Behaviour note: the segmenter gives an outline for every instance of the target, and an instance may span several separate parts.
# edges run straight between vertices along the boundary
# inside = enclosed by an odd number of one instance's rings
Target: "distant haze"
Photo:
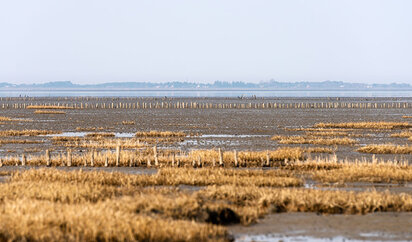
[[[323,81],[327,80],[366,83],[412,83],[412,0],[344,0],[340,1],[324,0],[191,0],[68,0],[64,1],[48,0],[12,0],[0,2],[0,82],[29,83],[67,80],[74,83],[131,82],[144,82],[189,81],[197,82],[232,81],[257,82],[273,79],[277,81]]]

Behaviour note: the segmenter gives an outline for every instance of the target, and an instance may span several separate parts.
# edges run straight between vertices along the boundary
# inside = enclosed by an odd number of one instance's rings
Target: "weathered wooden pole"
[[[270,167],[270,156],[269,151],[267,151],[266,158],[266,166],[269,167]]]
[[[106,153],[105,162],[104,166],[107,167],[109,166],[109,159],[107,155]]]
[[[158,166],[159,165],[158,158],[157,148],[156,144],[153,148],[154,156],[155,166]]]
[[[72,166],[72,158],[71,151],[69,148],[67,151],[67,166],[70,167]]]
[[[51,156],[49,150],[47,149],[45,154],[46,158],[45,156],[46,160],[46,166],[50,167],[51,165]]]
[[[25,155],[23,154],[22,153],[21,161],[21,165],[24,166],[26,165],[26,160],[27,160]]]
[[[91,165],[93,168],[94,164],[95,154],[94,150],[92,150],[91,155]]]
[[[203,167],[201,156],[198,156],[198,166],[199,168]]]
[[[119,166],[120,160],[120,148],[121,150],[120,145],[119,143],[116,147],[116,166]]]
[[[0,159],[0,167],[4,166],[3,165],[3,161],[1,157]]]
[[[219,155],[219,166],[223,166],[223,153],[221,149],[219,147],[218,151]]]
[[[234,150],[234,161],[235,167],[239,167],[238,159],[237,152],[238,151]]]
[[[172,158],[172,167],[176,166],[175,165],[175,153],[173,153]]]

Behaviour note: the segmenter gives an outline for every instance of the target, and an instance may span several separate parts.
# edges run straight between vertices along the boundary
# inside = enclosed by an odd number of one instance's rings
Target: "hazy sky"
[[[0,82],[24,83],[69,80],[75,83],[119,81],[188,81],[211,82],[216,80],[231,81],[257,81],[273,79],[280,81],[318,81],[331,80],[380,83],[393,82],[412,83],[412,0],[406,0],[282,0],[146,0],[5,0],[0,2]]]

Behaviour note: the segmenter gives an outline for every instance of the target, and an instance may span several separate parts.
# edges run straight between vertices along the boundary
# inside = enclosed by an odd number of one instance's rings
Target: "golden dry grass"
[[[76,127],[76,131],[83,132],[93,131],[100,130],[100,131],[104,130],[104,127]]]
[[[308,136],[333,136],[331,137],[338,136],[350,136],[350,134],[344,131],[312,131],[304,133],[306,134],[304,135]]]
[[[379,163],[362,163],[360,164],[346,164],[342,166],[342,168],[331,170],[318,170],[312,174],[312,178],[319,181],[329,183],[336,183],[343,184],[347,182],[360,182],[383,183],[403,183],[412,181],[412,167],[406,167],[393,164]]]
[[[399,133],[394,133],[389,136],[393,137],[397,137],[408,138],[412,136],[412,131],[408,131],[410,130],[406,131],[403,131]]]
[[[294,177],[295,171],[308,171],[316,179],[324,182],[347,181],[359,181],[359,178],[368,177],[367,182],[409,181],[412,177],[411,169],[407,164],[385,163],[340,163],[335,156],[328,160],[294,161],[295,169],[290,169],[291,163],[283,169],[269,170],[253,170],[217,168],[209,169],[166,168],[153,175],[134,175],[112,172],[82,171],[65,171],[53,169],[36,169],[13,173],[7,182],[0,184],[0,237],[4,240],[71,240],[104,241],[108,240],[179,241],[195,240],[206,241],[230,240],[227,229],[216,224],[240,223],[246,225],[254,222],[268,212],[312,212],[328,214],[362,214],[376,212],[412,212],[412,195],[372,191],[356,192],[321,190],[301,188],[285,188],[285,186],[302,186],[302,180]],[[175,186],[184,184],[206,188],[189,192]],[[323,169],[313,169],[315,164]]]
[[[406,145],[385,144],[384,144],[370,144],[372,145],[367,145],[356,150],[359,152],[363,153],[382,154],[412,154],[412,146]]]
[[[35,109],[34,114],[65,114],[67,113],[63,111],[47,110],[36,110]]]
[[[346,123],[318,123],[313,126],[316,128],[340,128],[359,129],[394,129],[411,128],[412,126],[412,125],[407,122],[348,122]]]
[[[0,116],[0,120],[1,122],[8,121],[12,121],[12,119],[8,117]]]
[[[120,141],[121,148],[144,148],[136,150],[121,150],[120,157],[119,166],[141,166],[145,167],[149,166],[149,161],[151,161],[151,166],[155,165],[154,158],[153,147],[148,147],[146,143],[135,142],[135,140],[116,140],[104,139],[93,141],[84,141],[75,137],[53,137],[52,140],[54,144],[72,147],[78,147],[95,149],[98,148],[116,148]],[[265,151],[237,151],[239,166],[250,167],[273,166],[278,166],[287,161],[304,160],[304,153],[310,151],[297,147],[283,147],[275,150]],[[194,161],[197,166],[209,167],[219,165],[219,154],[217,150],[195,150],[187,154],[178,152],[174,150],[168,150],[158,149],[158,166],[163,167],[172,166],[173,155],[175,158],[175,167],[178,161],[181,167],[192,166]],[[116,158],[116,154],[114,150],[108,150],[101,152],[96,152],[91,150],[88,152],[83,152],[80,154],[72,153],[72,166],[82,166],[86,163],[90,166],[92,153],[94,158],[94,166],[104,166],[107,158],[109,166],[114,166]],[[65,153],[61,152],[57,153],[53,152],[51,156],[51,166],[61,166],[67,164],[67,157]],[[223,165],[226,167],[233,167],[235,160],[233,151],[226,151],[221,153],[223,154]],[[28,157],[27,164],[33,166],[46,165],[46,158],[42,155]],[[4,165],[13,165],[17,163],[19,159],[18,157],[11,157],[3,160]],[[311,151],[324,152],[330,150],[318,149]],[[269,155],[270,163],[267,165],[267,155]]]
[[[278,136],[274,136],[270,139],[278,141],[278,143],[283,144],[307,144],[326,145],[353,145],[357,143],[357,141],[353,139],[345,137],[343,138],[323,138],[312,136],[282,136],[276,135]]]
[[[138,214],[137,213],[120,211],[103,203],[92,204],[88,203],[76,204],[63,204],[46,201],[25,199],[11,201],[7,200],[0,205],[0,237],[12,241],[18,240],[39,241],[194,241],[225,240],[227,235],[226,229],[219,226],[188,221],[157,218]]]
[[[4,131],[0,131],[0,136],[34,136],[43,135],[54,134],[58,134],[62,133],[61,131],[43,130],[2,130]]]
[[[304,151],[308,153],[328,153],[330,154],[334,152],[335,151],[330,148],[320,147],[311,147],[309,148],[305,148]]]
[[[28,139],[22,140],[13,140],[7,139],[9,140],[0,139],[0,144],[34,144],[43,143],[43,141],[35,140],[26,140]]]
[[[122,121],[122,124],[125,125],[135,125],[135,121]]]
[[[151,130],[153,131],[145,132],[138,132],[134,135],[137,137],[185,137],[188,135],[183,132],[179,132],[163,131],[157,131]]]
[[[211,169],[174,168],[164,168],[154,175],[128,175],[120,173],[96,172],[84,172],[80,171],[64,172],[53,169],[46,169],[32,170],[22,173],[14,173],[11,181],[34,181],[71,183],[75,182],[117,186],[163,186],[167,185],[171,186],[182,185],[205,186],[212,185],[224,185],[228,184],[237,185],[248,185],[278,187],[299,186],[303,184],[301,179],[290,176],[289,172],[279,171],[257,171],[249,170]]]
[[[63,106],[47,105],[30,105],[25,108],[30,109],[74,109],[74,107]]]
[[[89,133],[84,136],[86,137],[101,138],[110,138],[115,137],[115,134],[113,133]]]
[[[407,119],[409,118],[412,118],[412,116],[408,115],[405,115],[401,117]]]
[[[259,188],[252,186],[247,187],[229,186],[222,186],[218,187],[209,187],[204,191],[199,192],[204,193],[207,197],[221,200],[230,201],[237,205],[241,205],[256,206],[270,208],[272,212],[312,212],[334,214],[362,214],[376,212],[407,212],[412,211],[412,196],[405,194],[394,194],[387,192],[368,191],[364,192],[335,191],[293,188],[274,189],[266,188]]]

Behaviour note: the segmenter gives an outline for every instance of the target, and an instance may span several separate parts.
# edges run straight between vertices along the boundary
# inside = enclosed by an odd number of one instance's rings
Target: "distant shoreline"
[[[116,91],[116,92],[139,91],[148,91],[171,92],[175,91],[180,92],[188,92],[192,91],[203,92],[221,92],[246,91],[256,92],[254,91],[263,92],[292,92],[296,91],[301,92],[308,92],[331,91],[335,92],[339,91],[346,92],[370,92],[377,91],[381,92],[412,91],[412,89],[392,89],[388,88],[382,89],[383,88],[377,89],[373,88],[369,89],[313,89],[277,89],[255,88],[244,88],[246,89],[238,88],[220,88],[207,89],[185,88],[174,89],[158,88],[160,89],[154,88],[96,88],[1,88],[0,92],[14,91],[35,92],[49,91],[68,92],[82,91],[99,92],[111,92]]]

